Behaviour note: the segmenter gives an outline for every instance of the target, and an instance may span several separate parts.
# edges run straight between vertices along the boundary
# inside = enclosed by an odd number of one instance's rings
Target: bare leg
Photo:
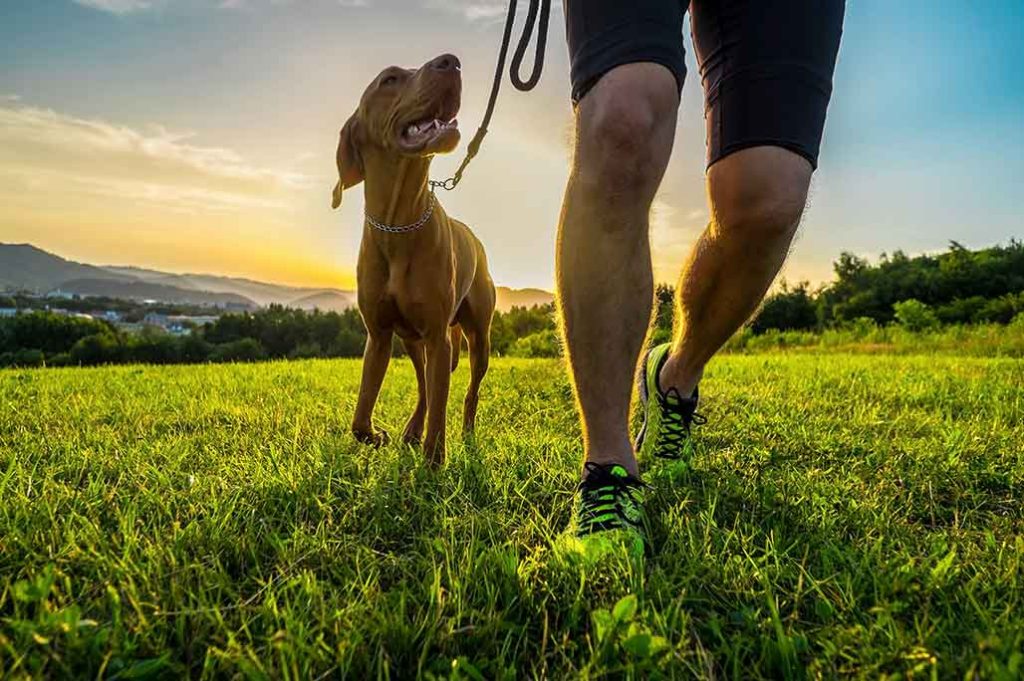
[[[712,219],[692,252],[678,287],[677,326],[671,353],[659,377],[662,390],[674,387],[683,395],[691,395],[703,373],[705,365],[757,308],[786,258],[806,202],[812,168],[806,159],[790,151],[777,147],[764,146],[739,151],[714,164],[708,172],[708,186],[712,209]]]
[[[678,104],[677,82],[669,70],[658,64],[639,63],[618,67],[606,74],[582,100],[577,113],[578,131],[574,163],[564,200],[557,247],[558,297],[571,372],[583,424],[586,460],[602,464],[619,463],[636,476],[637,466],[629,435],[628,421],[633,375],[650,321],[653,293],[653,280],[648,232],[650,207],[672,151]]]
[[[416,373],[418,396],[417,404],[405,427],[402,440],[408,444],[417,444],[422,440],[426,410],[425,352],[422,342],[404,341],[404,345],[412,361]]]
[[[424,449],[428,460],[432,465],[440,465],[444,462],[445,452],[446,414],[451,374],[451,357],[452,347],[447,329],[426,341],[427,421]]]
[[[372,414],[391,356],[392,349],[391,345],[392,337],[391,331],[369,336],[364,351],[362,376],[357,404],[353,420],[352,431],[358,441],[378,446],[387,443],[387,434],[382,431],[375,431],[372,424]]]

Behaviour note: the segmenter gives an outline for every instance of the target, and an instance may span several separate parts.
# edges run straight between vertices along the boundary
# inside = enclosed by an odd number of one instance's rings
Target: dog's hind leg
[[[489,328],[467,333],[470,357],[470,382],[464,405],[464,417],[463,434],[471,434],[474,430],[480,389],[482,381],[488,369],[490,348]]]
[[[451,370],[453,373],[457,368],[459,363],[462,344],[463,333],[460,325],[457,324],[451,327],[450,335],[452,347]]]
[[[403,442],[412,445],[419,444],[422,439],[427,408],[426,394],[425,359],[425,350],[423,342],[404,340],[404,345],[412,361],[415,370],[417,382],[418,398],[416,406],[406,425],[403,435]]]

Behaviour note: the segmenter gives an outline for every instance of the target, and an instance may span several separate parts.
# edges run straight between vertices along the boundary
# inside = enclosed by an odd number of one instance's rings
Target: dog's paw
[[[387,445],[390,441],[390,437],[385,430],[376,430],[370,431],[360,431],[354,430],[353,435],[358,442],[377,448]]]

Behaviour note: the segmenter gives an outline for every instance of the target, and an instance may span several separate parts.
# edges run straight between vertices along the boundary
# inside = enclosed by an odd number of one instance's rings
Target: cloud
[[[153,4],[151,0],[72,0],[76,3],[83,6],[116,14],[125,14],[131,12],[150,8]]]
[[[143,131],[102,121],[73,117],[47,109],[8,105],[0,107],[0,171],[10,177],[21,178],[23,187],[49,192],[57,185],[62,196],[75,193],[121,199],[128,202],[158,204],[187,212],[236,210],[241,208],[280,209],[288,207],[287,196],[311,184],[309,176],[254,165],[233,150],[190,143],[191,135],[174,133],[159,125]]]
[[[241,9],[250,7],[256,4],[299,4],[301,0],[72,0],[77,4],[94,9],[122,15],[137,11],[150,9],[171,4],[196,6],[223,9]],[[357,8],[370,6],[370,0],[331,0],[345,7]]]
[[[461,14],[470,21],[493,21],[506,16],[507,7],[505,3],[494,0],[424,0],[423,5],[429,9],[437,9]]]

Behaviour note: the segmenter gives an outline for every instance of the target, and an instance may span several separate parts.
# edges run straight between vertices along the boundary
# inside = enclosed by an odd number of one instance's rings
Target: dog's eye
[[[395,84],[398,81],[397,76],[393,75],[385,76],[381,81],[380,86],[387,86]]]

